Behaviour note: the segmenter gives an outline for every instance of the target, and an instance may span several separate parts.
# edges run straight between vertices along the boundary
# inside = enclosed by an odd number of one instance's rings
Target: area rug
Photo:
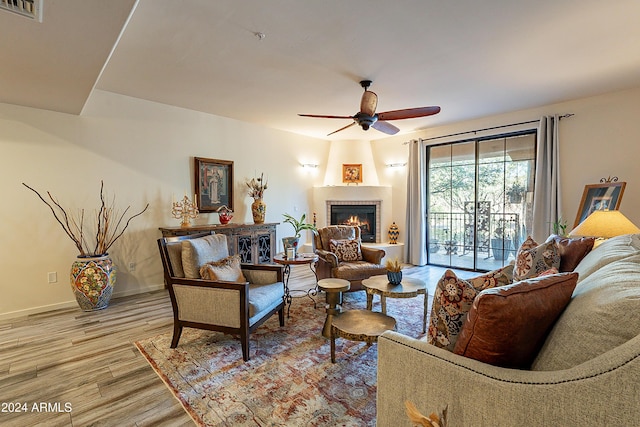
[[[312,300],[305,298],[294,298],[289,319],[285,319],[285,327],[280,327],[276,315],[260,327],[250,338],[250,360],[243,363],[239,339],[221,333],[185,328],[177,349],[170,349],[171,332],[136,342],[136,346],[197,424],[203,426],[374,426],[376,415],[376,385],[377,345],[368,346],[364,343],[336,339],[336,364],[330,362],[330,341],[320,336],[326,313],[322,302],[314,309]],[[396,318],[398,332],[415,337],[422,337],[423,296],[409,299],[387,299],[388,314]],[[343,309],[366,309],[365,292],[345,293]],[[379,299],[375,296],[374,311],[380,311]]]

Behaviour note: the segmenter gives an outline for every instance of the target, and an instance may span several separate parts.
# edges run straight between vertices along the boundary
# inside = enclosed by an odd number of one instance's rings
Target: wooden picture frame
[[[342,164],[342,183],[362,183],[362,164]]]
[[[618,210],[620,205],[626,184],[626,182],[604,182],[606,183],[594,184],[585,186],[577,214],[574,224],[574,228],[588,217],[594,210]]]
[[[195,182],[195,192],[199,212],[216,212],[218,208],[224,205],[233,211],[233,161],[194,157]]]

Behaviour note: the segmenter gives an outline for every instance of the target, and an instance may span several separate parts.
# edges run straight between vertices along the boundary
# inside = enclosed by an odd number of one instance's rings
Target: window
[[[535,168],[535,152],[536,130],[520,132],[437,145],[427,147],[428,164],[427,191],[428,204],[427,221],[428,262],[432,264],[476,270],[492,270],[508,263],[531,230],[531,222]]]

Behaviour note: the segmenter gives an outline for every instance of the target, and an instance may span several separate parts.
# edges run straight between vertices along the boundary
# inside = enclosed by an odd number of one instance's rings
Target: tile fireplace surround
[[[330,211],[331,205],[376,205],[376,243],[380,243],[386,240],[386,233],[381,232],[388,229],[392,222],[392,191],[391,187],[378,186],[326,186],[322,187],[314,187],[313,192],[313,210],[316,214],[317,227],[323,227],[330,224]]]

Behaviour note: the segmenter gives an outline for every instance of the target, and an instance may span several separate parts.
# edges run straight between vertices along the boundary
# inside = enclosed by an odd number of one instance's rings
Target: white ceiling
[[[347,0],[302,1],[298,0],[106,0],[44,0],[42,24],[0,10],[0,102],[78,114],[94,88],[326,139],[376,139],[387,136],[372,129],[366,132],[356,126],[327,138],[325,134],[349,124],[349,120],[301,118],[296,113],[350,115],[357,113],[362,90],[357,82],[365,78],[373,80],[372,90],[379,95],[378,111],[437,105],[443,110],[436,116],[392,122],[405,133],[437,125],[570,100],[640,85],[640,0],[548,0],[526,1],[500,0]]]

